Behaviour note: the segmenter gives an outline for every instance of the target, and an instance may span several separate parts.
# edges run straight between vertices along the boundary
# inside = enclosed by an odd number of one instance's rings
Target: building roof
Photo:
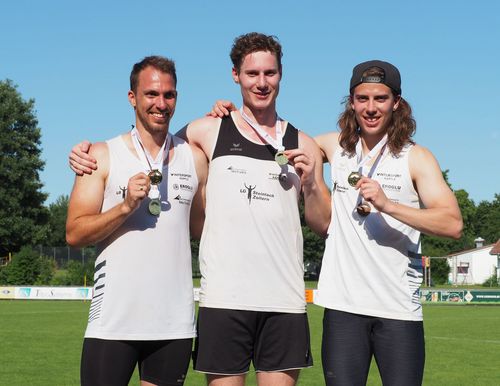
[[[446,256],[448,257],[459,256],[459,255],[468,254],[474,252],[483,250],[491,248],[494,248],[494,246],[499,245],[500,240],[495,244],[489,244],[482,247],[477,248],[479,247],[472,248],[465,250],[457,252],[452,253]],[[491,252],[490,250],[490,254],[492,254]]]
[[[500,255],[500,238],[494,245],[490,252],[488,252],[492,255]]]

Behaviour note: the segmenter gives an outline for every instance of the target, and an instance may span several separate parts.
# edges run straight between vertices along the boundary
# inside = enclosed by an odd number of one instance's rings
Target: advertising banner
[[[469,303],[496,302],[500,303],[500,290],[495,291],[493,290],[454,290],[436,290],[420,289],[421,302],[451,302],[456,303],[465,302]]]
[[[0,286],[0,299],[11,299],[15,298],[15,287],[6,287]]]
[[[92,288],[88,287],[15,287],[15,299],[27,299],[34,300],[32,299],[45,300],[90,300],[92,297]]]

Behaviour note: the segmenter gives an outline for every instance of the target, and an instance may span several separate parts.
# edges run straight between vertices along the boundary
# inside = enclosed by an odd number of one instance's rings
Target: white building
[[[468,284],[482,284],[495,273],[497,280],[500,276],[500,240],[495,244],[483,245],[484,241],[481,237],[475,240],[476,248],[455,253],[447,256],[447,261],[450,268],[449,283],[457,285]]]

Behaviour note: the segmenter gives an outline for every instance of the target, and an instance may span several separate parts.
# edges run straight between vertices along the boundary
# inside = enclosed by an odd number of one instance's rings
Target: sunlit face
[[[393,112],[398,108],[399,102],[399,98],[395,98],[390,88],[383,84],[377,83],[362,83],[355,88],[351,99],[351,106],[355,113],[356,119],[362,134],[373,136],[383,136],[386,132],[391,121]]]
[[[262,110],[271,108],[275,110],[275,102],[279,92],[279,85],[281,78],[281,73],[276,56],[268,51],[259,51],[247,55],[241,64],[239,72],[233,68],[233,78],[235,82],[240,84],[243,100],[243,104],[251,109]]]
[[[153,67],[149,66],[139,73],[136,93],[129,91],[128,96],[130,102],[136,112],[136,125],[152,133],[163,132],[168,131],[169,123],[174,113],[177,99],[176,83],[172,75],[163,72]]]

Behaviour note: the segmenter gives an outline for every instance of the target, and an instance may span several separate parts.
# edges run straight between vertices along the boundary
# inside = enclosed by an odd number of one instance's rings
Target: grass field
[[[89,302],[69,301],[15,301],[5,300],[0,302],[0,385],[18,386],[54,386],[79,385],[79,363],[83,332],[85,328]],[[423,385],[458,385],[475,386],[500,385],[500,306],[442,305],[425,305],[424,309],[426,344],[426,367]],[[298,386],[323,386],[320,352],[322,309],[310,304],[308,311],[311,329],[313,353],[315,363],[314,368],[303,370]],[[190,371],[185,386],[203,386],[205,383],[202,375]],[[381,385],[376,368],[373,363],[368,385]],[[247,385],[255,385],[255,377],[250,374]],[[138,385],[136,374],[130,385]]]

